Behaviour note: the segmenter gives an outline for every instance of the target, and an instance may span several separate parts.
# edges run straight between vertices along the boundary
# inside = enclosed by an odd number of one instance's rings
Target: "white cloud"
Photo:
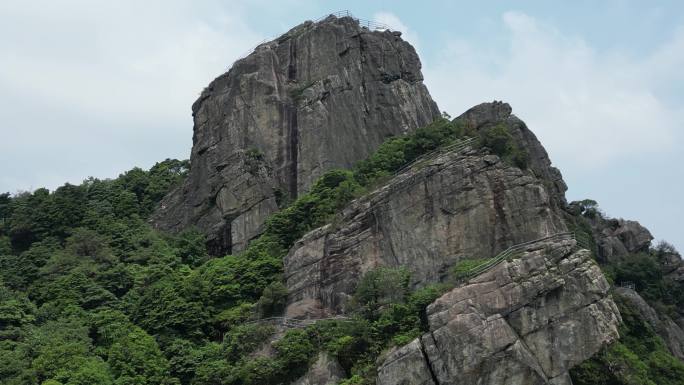
[[[410,29],[400,20],[398,16],[390,12],[378,12],[373,15],[373,20],[380,23],[385,24],[390,27],[391,30],[398,31],[402,32],[402,38],[412,44],[416,50],[416,51],[420,53],[420,42],[418,36],[414,31]]]
[[[441,108],[455,115],[476,104],[495,99],[507,101],[513,106],[515,113],[523,119],[540,138],[554,158],[562,165],[587,169],[610,164],[632,156],[672,150],[678,128],[684,115],[681,110],[670,106],[661,95],[671,87],[673,79],[683,79],[680,70],[684,64],[684,33],[680,33],[645,58],[631,58],[616,52],[597,52],[580,37],[569,36],[521,12],[506,12],[501,20],[508,32],[506,49],[497,52],[488,47],[476,46],[465,40],[454,39],[446,45],[439,61],[425,66],[424,72],[429,89]]]
[[[263,37],[247,26],[242,1],[233,1],[228,5],[220,1],[193,2],[189,0],[96,2],[83,0],[51,1],[34,0],[29,2],[3,2],[0,6],[0,35],[13,38],[0,39],[0,133],[4,139],[0,143],[0,190],[27,189],[45,183],[54,188],[52,181],[77,183],[89,175],[112,176],[135,165],[149,167],[153,162],[169,156],[187,157],[190,149],[192,121],[190,107],[205,85],[228,68],[233,60]]]
[[[229,14],[219,11],[208,20],[205,15],[193,14],[185,2],[164,2],[162,6],[132,1],[100,4],[96,6],[87,1],[71,2],[71,6],[42,8],[55,2],[47,2],[29,11],[37,13],[29,17],[27,6],[4,11],[11,14],[2,19],[18,19],[14,29],[22,31],[28,44],[14,44],[15,39],[3,39],[9,46],[1,43],[0,82],[6,87],[24,90],[37,98],[42,98],[89,114],[114,116],[123,115],[149,119],[170,118],[168,110],[187,115],[188,107],[203,86],[225,69],[230,60],[260,38],[244,24],[239,11]],[[33,18],[40,20],[42,25],[20,25]]]

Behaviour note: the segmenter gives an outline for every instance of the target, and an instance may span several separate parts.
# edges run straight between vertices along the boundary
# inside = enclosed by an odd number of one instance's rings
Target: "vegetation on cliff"
[[[412,293],[408,288],[409,276],[405,270],[372,271],[362,279],[353,302],[357,315],[351,322],[325,321],[301,330],[290,330],[273,346],[270,358],[253,355],[271,335],[274,328],[246,321],[281,314],[287,293],[282,283],[282,259],[295,241],[307,232],[333,220],[343,207],[422,155],[466,136],[478,136],[478,143],[521,167],[526,165],[526,153],[514,145],[512,137],[499,126],[482,133],[472,132],[460,124],[441,119],[411,134],[389,139],[370,157],[350,170],[327,171],[308,191],[268,220],[264,231],[243,253],[212,259],[206,253],[204,235],[191,229],[176,235],[161,234],[150,227],[146,220],[164,195],[181,181],[189,167],[186,161],[166,160],[145,171],[136,168],[112,180],[89,179],[80,185],[64,185],[53,192],[43,189],[16,195],[0,194],[0,357],[0,382],[10,384],[74,385],[79,384],[279,384],[300,376],[319,351],[325,351],[338,360],[349,376],[347,384],[371,383],[376,360],[389,346],[405,344],[426,330],[425,307],[443,292],[444,287],[428,287]],[[614,267],[614,277],[628,276],[646,286],[668,306],[680,305],[679,299],[666,300],[667,291],[638,262]],[[650,359],[642,357],[635,338],[621,343],[639,357],[650,374],[657,370],[679,373],[679,369],[655,342],[647,349]],[[591,374],[592,366],[581,367],[577,375]]]
[[[639,310],[619,296],[613,296],[623,320],[620,330],[620,340],[612,345],[605,348],[590,360],[586,361],[571,371],[574,384],[579,385],[684,385],[684,363],[672,355],[663,340],[646,320]],[[684,309],[684,290],[681,284],[666,277],[661,266],[665,254],[675,252],[671,246],[664,242],[648,250],[635,253],[629,253],[612,262],[598,258],[599,252],[589,220],[606,219],[595,200],[586,200],[570,203],[568,222],[571,228],[587,240],[605,275],[609,281],[618,285],[630,285],[653,307],[661,314],[678,318],[678,309]]]
[[[173,236],[156,232],[145,221],[162,197],[184,177],[188,168],[187,161],[166,160],[146,171],[136,168],[112,180],[89,179],[80,185],[65,185],[52,192],[42,189],[13,196],[0,195],[0,357],[0,379],[6,384],[89,384],[163,384],[262,383],[264,376],[275,379],[295,375],[291,368],[301,368],[322,345],[312,346],[308,336],[311,330],[288,333],[275,347],[275,359],[244,359],[270,332],[254,325],[245,325],[245,320],[276,314],[282,310],[286,293],[281,283],[282,259],[293,242],[306,232],[331,220],[341,208],[372,185],[422,154],[462,136],[462,130],[444,118],[410,135],[389,140],[375,155],[352,171],[332,170],[320,178],[307,193],[268,220],[265,232],[242,253],[209,260],[201,233],[191,230]],[[411,327],[394,326],[387,316],[378,316],[384,330],[381,334],[365,332],[368,320],[330,328],[327,349],[342,355],[379,349],[382,343],[400,333],[412,332],[420,322],[414,316]],[[343,359],[349,368],[366,355]],[[423,307],[435,296],[421,294]],[[408,310],[393,310],[394,318]]]
[[[620,327],[620,340],[612,345],[604,349],[591,359],[583,363],[571,371],[574,385],[679,385],[684,384],[684,363],[673,356],[668,350],[663,340],[631,305],[617,296],[616,300],[624,323]]]

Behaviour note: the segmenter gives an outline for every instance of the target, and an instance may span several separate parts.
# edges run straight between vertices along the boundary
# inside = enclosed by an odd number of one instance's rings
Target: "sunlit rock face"
[[[390,353],[378,369],[377,385],[404,384],[426,384],[435,385],[458,384],[499,385],[572,384],[568,374],[569,369],[587,359],[618,337],[619,312],[608,291],[610,286],[586,249],[576,251],[574,240],[536,244],[518,258],[503,263],[466,284],[460,285],[444,295],[428,307],[430,331],[411,343]]]

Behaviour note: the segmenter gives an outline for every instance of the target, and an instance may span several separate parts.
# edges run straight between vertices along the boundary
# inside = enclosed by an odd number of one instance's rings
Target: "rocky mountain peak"
[[[276,39],[259,45],[250,55],[235,62],[231,69],[210,83],[193,106],[194,129],[190,173],[184,184],[165,198],[152,220],[157,228],[175,232],[194,225],[207,234],[212,253],[221,254],[239,251],[260,232],[265,219],[283,204],[307,190],[317,177],[331,168],[347,168],[370,155],[387,137],[408,132],[425,125],[441,115],[422,81],[421,63],[413,47],[394,32],[373,30],[361,25],[356,18],[330,16],[320,21],[300,24]]]
[[[478,129],[486,125],[499,123],[509,118],[512,114],[512,107],[507,103],[500,101],[492,101],[494,102],[482,103],[471,108],[461,115],[457,119],[465,122],[467,126]]]
[[[551,193],[554,197],[557,204],[563,208],[567,203],[565,197],[567,187],[559,170],[553,166],[549,155],[534,133],[530,130],[524,122],[512,113],[512,107],[507,103],[499,101],[480,104],[471,108],[453,120],[460,122],[470,129],[480,133],[491,129],[497,126],[503,126],[512,136],[517,147],[525,153],[529,169],[533,171],[535,175],[545,180]]]

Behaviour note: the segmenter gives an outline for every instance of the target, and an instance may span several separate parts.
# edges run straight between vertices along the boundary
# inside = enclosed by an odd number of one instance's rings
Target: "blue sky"
[[[187,158],[191,147],[192,129],[190,106],[204,86],[260,40],[282,33],[304,20],[345,9],[362,18],[382,21],[401,31],[420,51],[426,83],[441,109],[455,116],[481,101],[502,100],[509,102],[515,111],[541,139],[569,186],[568,199],[594,198],[610,216],[640,220],[659,239],[665,239],[684,250],[684,234],[680,224],[684,211],[680,192],[684,186],[684,126],[684,3],[673,1],[514,1],[262,1],[136,1],[36,0],[29,2],[16,0],[0,3],[0,135],[0,190],[13,192],[45,186],[53,188],[65,182],[78,183],[88,176],[111,177],[134,166],[148,167],[166,157]]]

